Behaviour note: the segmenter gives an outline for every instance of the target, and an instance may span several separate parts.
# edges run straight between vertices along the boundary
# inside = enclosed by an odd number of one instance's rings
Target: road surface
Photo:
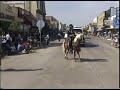
[[[36,50],[32,53],[29,54],[10,56],[5,57],[1,62],[1,88],[6,89],[71,89],[86,88],[90,89],[105,88],[119,88],[119,52],[118,48],[115,48],[105,41],[98,38],[90,37],[86,36],[86,47],[82,47],[81,56],[81,58],[82,62],[76,61],[78,62],[74,62],[73,58],[73,54],[69,56],[70,60],[65,60],[64,57],[62,49],[62,44],[63,40],[59,42],[56,40],[57,41],[52,41],[49,47]]]

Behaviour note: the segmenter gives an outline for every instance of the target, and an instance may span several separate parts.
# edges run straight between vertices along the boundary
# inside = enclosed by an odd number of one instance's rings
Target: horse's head
[[[81,39],[83,35],[83,34],[79,33],[75,35],[77,36],[74,38]]]
[[[76,35],[74,39],[74,42],[78,41],[76,40],[81,40],[81,39],[83,35],[84,34],[78,33],[76,33]]]

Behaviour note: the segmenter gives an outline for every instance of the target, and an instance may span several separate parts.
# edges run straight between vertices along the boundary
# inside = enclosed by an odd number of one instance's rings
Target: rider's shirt
[[[64,37],[65,38],[69,37],[68,36],[67,32]]]

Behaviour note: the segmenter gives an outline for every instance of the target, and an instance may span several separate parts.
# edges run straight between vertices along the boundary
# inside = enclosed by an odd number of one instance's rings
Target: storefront
[[[21,27],[22,30],[26,32],[30,30],[28,29],[32,28],[30,27],[33,26],[33,21],[34,23],[36,19],[35,18],[30,12],[19,7],[18,8],[18,17],[22,19],[23,21]]]
[[[8,28],[12,21],[16,19],[18,16],[18,12],[17,8],[13,7],[10,6],[3,3],[2,2],[1,0],[0,3],[0,28],[3,30],[8,30]]]

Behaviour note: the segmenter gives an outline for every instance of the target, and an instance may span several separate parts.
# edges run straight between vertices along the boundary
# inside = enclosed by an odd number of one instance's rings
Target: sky
[[[119,1],[45,1],[46,10],[46,14],[48,14],[45,16],[53,16],[58,20],[64,24],[68,24],[66,25],[73,24],[75,26],[80,26],[84,27],[83,26],[88,24],[94,20],[94,18],[95,18],[102,12],[109,9],[111,7],[118,7],[119,5]]]

